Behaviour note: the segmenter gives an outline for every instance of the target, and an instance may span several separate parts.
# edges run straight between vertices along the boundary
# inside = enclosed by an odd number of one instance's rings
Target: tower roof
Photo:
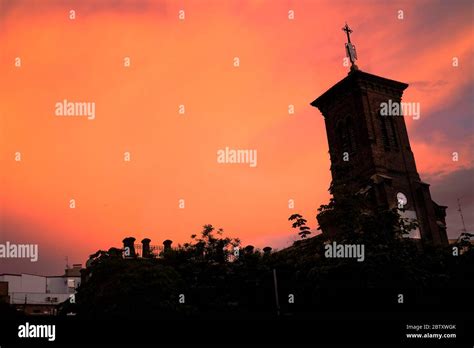
[[[336,98],[343,96],[345,91],[353,89],[358,86],[368,85],[375,85],[396,90],[402,93],[408,86],[408,84],[364,72],[360,70],[352,70],[346,77],[337,83],[312,102],[311,105],[320,109]]]

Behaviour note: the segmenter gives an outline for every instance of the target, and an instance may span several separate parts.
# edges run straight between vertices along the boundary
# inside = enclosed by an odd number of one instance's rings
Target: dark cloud
[[[409,82],[410,87],[425,92],[432,92],[437,90],[441,88],[447,84],[448,82],[444,80],[436,80],[434,81],[417,81]]]
[[[466,141],[470,138],[472,139],[474,102],[474,82],[471,82],[467,87],[458,89],[457,93],[453,93],[453,96],[447,104],[442,105],[436,110],[425,117],[423,113],[423,105],[421,105],[421,115],[420,119],[416,121],[414,128],[411,135],[414,139],[421,140],[428,143],[432,141],[434,134],[442,133],[446,138],[446,143],[442,145],[457,144]],[[432,83],[422,83],[422,88],[436,88],[435,85],[441,82],[434,82]]]
[[[452,39],[452,35],[462,22],[468,24],[472,23],[472,18],[473,4],[471,0],[458,0],[454,1],[436,0],[423,1],[416,2],[416,6],[412,11],[405,14],[408,17],[416,18],[407,29],[413,36],[413,32],[418,37],[426,38],[426,44],[421,47],[417,47],[418,50],[423,49],[433,49],[432,46],[438,41],[448,41]]]
[[[66,262],[66,256],[69,256],[69,264],[78,263],[84,264],[89,255],[82,255],[64,240],[58,240],[48,237],[51,233],[51,228],[39,225],[36,221],[32,221],[26,216],[12,216],[2,211],[0,218],[0,243],[6,243],[6,241],[16,244],[38,244],[38,260],[35,262],[25,259],[0,259],[0,273],[28,273],[42,275],[60,275],[64,273]]]
[[[447,220],[448,234],[449,238],[454,238],[458,237],[462,227],[461,217],[458,211],[458,205],[457,200],[459,197],[461,204],[467,231],[474,231],[474,167],[466,169],[458,170],[436,180],[427,178],[427,182],[431,183],[431,194],[434,201],[441,205],[448,206],[447,213]]]

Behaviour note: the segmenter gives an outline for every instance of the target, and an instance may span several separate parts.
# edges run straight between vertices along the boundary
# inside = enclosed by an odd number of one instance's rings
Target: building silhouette
[[[436,204],[431,198],[429,185],[420,179],[411,147],[403,115],[397,115],[397,110],[401,110],[402,95],[408,84],[396,81],[361,71],[355,64],[357,57],[354,47],[350,41],[351,30],[347,25],[342,29],[347,32],[348,41],[346,47],[351,66],[349,74],[312,102],[311,105],[318,108],[324,117],[330,156],[333,185],[344,185],[354,194],[361,191],[367,192],[375,207],[388,208],[399,207],[401,217],[416,219],[420,227],[410,232],[410,238],[420,239],[424,243],[439,245],[448,245],[446,232],[445,211],[447,207]],[[328,221],[319,221],[323,233],[331,228]],[[389,113],[381,111],[388,106]]]

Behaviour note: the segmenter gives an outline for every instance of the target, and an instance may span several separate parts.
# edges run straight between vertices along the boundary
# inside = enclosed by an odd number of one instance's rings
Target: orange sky
[[[473,169],[472,109],[473,90],[473,34],[472,1],[443,2],[377,1],[109,1],[47,1],[0,0],[0,209],[0,239],[40,244],[40,266],[9,265],[7,269],[19,272],[27,270],[61,272],[66,254],[71,262],[85,262],[88,255],[103,247],[120,246],[124,236],[149,237],[157,245],[167,238],[184,243],[208,222],[257,247],[284,247],[295,237],[287,218],[296,211],[308,218],[311,228],[316,228],[316,208],[328,200],[329,160],[323,117],[309,103],[348,73],[343,65],[345,34],[340,30],[346,20],[354,30],[352,37],[359,55],[359,67],[365,71],[411,84],[403,99],[421,103],[421,120],[406,120],[419,171],[423,179],[430,179],[434,189],[437,182],[457,171]],[[96,119],[55,117],[55,103],[63,100],[96,102]],[[217,164],[216,151],[226,147],[258,150],[258,166]],[[467,96],[456,115],[445,111],[454,109],[455,96]],[[124,56],[131,58],[131,68],[123,67]],[[452,162],[452,151],[460,152],[459,162]],[[178,10],[185,9],[185,21],[178,20]],[[295,115],[288,115],[288,104],[295,104]],[[132,155],[130,163],[122,160],[126,150]],[[233,57],[240,57],[240,68],[233,67]],[[76,10],[76,20],[68,19],[70,9]],[[68,208],[71,198],[76,199],[77,209]],[[295,10],[295,20],[288,20],[288,10]],[[459,67],[452,67],[452,57],[459,57]],[[295,210],[288,209],[288,199],[295,200]],[[179,104],[185,104],[185,116],[178,113]],[[22,162],[15,162],[15,152],[21,152]],[[399,9],[404,10],[404,20],[396,18]],[[21,58],[21,68],[14,66],[16,56]],[[185,199],[185,209],[179,209],[178,200]]]

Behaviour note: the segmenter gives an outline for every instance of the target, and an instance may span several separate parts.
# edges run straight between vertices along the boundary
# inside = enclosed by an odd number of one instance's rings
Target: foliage
[[[294,214],[290,216],[288,220],[290,221],[294,221],[292,225],[292,228],[299,228],[299,233],[298,233],[302,239],[305,239],[311,233],[310,229],[307,225],[306,227],[307,220],[303,218],[300,214]]]
[[[224,231],[205,224],[199,235],[192,235],[190,242],[173,249],[167,249],[156,259],[134,258],[123,258],[120,249],[112,248],[107,251],[99,251],[91,256],[76,297],[76,304],[65,307],[64,313],[72,309],[82,318],[142,318],[205,317],[214,318],[220,314],[229,318],[270,317],[276,314],[273,270],[277,271],[281,310],[286,315],[301,316],[324,309],[361,307],[370,308],[377,296],[392,296],[393,291],[413,292],[436,291],[439,298],[450,298],[461,289],[474,289],[474,250],[470,249],[454,258],[449,248],[425,246],[399,236],[414,226],[402,220],[396,210],[383,209],[375,211],[368,210],[367,199],[360,195],[342,196],[339,190],[329,204],[319,208],[319,214],[332,214],[340,231],[335,235],[321,234],[311,238],[302,237],[293,246],[280,251],[266,254],[250,245],[240,249],[240,239],[224,237]],[[365,259],[362,263],[352,259],[324,258],[324,245],[334,240],[343,243],[356,243],[365,245]],[[305,226],[307,221],[298,213],[289,217],[295,229]],[[288,304],[285,297],[292,293],[299,303],[304,303],[304,307]],[[185,295],[185,303],[180,303],[180,295]],[[238,247],[239,255],[233,254]]]

